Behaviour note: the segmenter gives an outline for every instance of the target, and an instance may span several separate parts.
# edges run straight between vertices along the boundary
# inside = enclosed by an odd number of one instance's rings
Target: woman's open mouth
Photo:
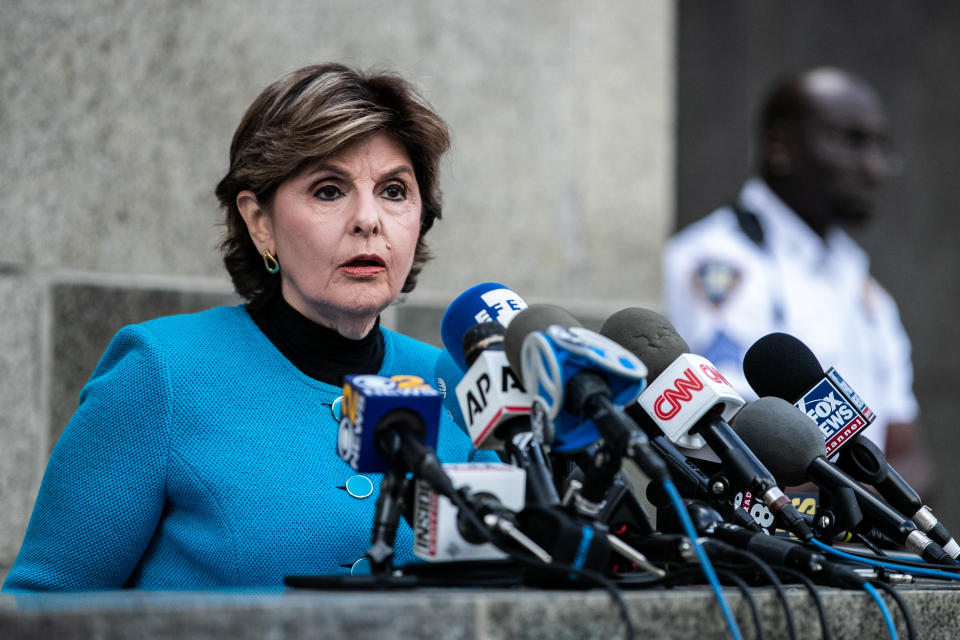
[[[373,255],[359,255],[354,257],[350,260],[340,265],[339,270],[351,276],[358,277],[370,277],[380,274],[386,270],[384,262],[379,256]]]

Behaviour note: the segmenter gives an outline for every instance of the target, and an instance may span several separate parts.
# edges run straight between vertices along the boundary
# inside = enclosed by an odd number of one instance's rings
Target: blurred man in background
[[[886,112],[876,91],[861,78],[835,68],[813,68],[789,77],[775,86],[761,109],[758,154],[759,176],[750,177],[734,201],[683,230],[670,240],[664,255],[664,292],[667,315],[694,351],[710,359],[746,398],[754,397],[743,375],[743,354],[760,336],[777,331],[793,334],[809,346],[825,368],[835,366],[879,417],[864,433],[886,451],[887,459],[921,492],[930,487],[932,473],[914,426],[918,406],[912,390],[911,347],[892,297],[870,276],[868,256],[842,229],[866,223],[875,210],[879,188],[893,169]]]

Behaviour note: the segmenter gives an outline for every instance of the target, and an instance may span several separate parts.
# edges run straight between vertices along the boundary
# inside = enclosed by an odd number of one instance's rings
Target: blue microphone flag
[[[416,376],[400,375],[389,377],[374,375],[347,375],[343,391],[342,417],[339,428],[337,447],[338,455],[355,470],[362,473],[381,473],[390,469],[390,462],[377,451],[377,426],[390,414],[400,409],[415,414],[415,420],[411,420],[410,431],[429,447],[436,448],[440,418],[441,400],[440,394],[422,379]]]

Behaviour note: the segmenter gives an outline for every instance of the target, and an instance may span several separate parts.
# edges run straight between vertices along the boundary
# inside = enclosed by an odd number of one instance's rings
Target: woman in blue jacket
[[[5,590],[83,590],[127,587],[169,589],[281,585],[284,574],[347,574],[368,547],[380,476],[358,476],[337,454],[337,406],[344,374],[364,373],[432,376],[439,350],[379,326],[379,314],[403,292],[411,291],[429,255],[423,238],[442,212],[437,167],[450,142],[445,124],[407,82],[390,74],[364,75],[336,63],[302,68],[267,87],[250,106],[231,141],[229,170],[215,191],[227,217],[222,257],[236,289],[248,304],[162,318],[125,328],[116,335],[81,394],[79,408],[67,426],[50,459],[20,553],[4,585]],[[475,453],[468,438],[444,415],[437,451],[442,461],[465,461]],[[411,559],[411,533],[404,525],[396,540],[397,564]]]

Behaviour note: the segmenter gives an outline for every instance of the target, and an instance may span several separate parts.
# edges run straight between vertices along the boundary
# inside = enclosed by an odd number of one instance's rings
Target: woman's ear
[[[261,253],[265,250],[276,253],[275,241],[273,236],[272,219],[268,211],[261,206],[255,194],[249,190],[244,190],[237,195],[236,204],[241,216],[245,222],[249,233],[257,249]]]

